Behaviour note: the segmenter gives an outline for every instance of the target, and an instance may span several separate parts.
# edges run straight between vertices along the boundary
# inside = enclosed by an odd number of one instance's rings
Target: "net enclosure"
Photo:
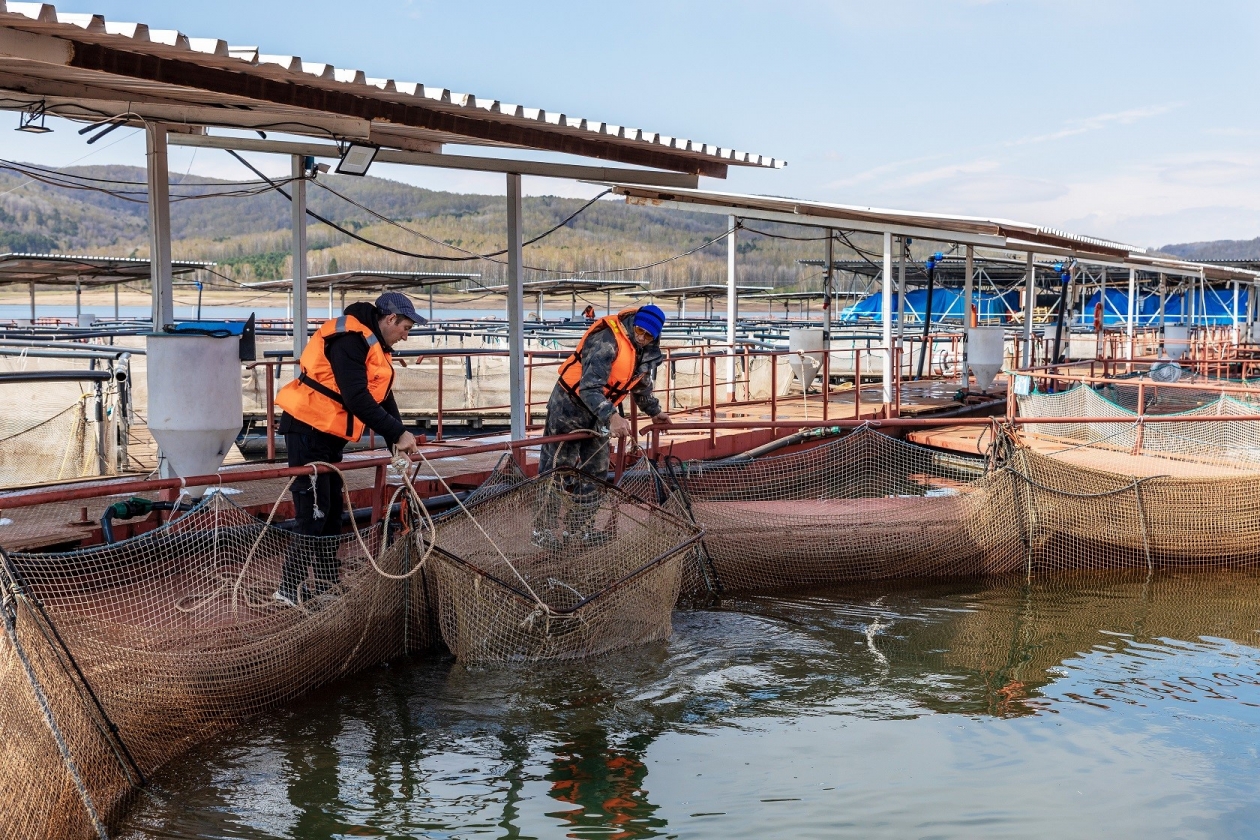
[[[103,837],[151,773],[195,744],[322,685],[407,653],[436,649],[444,636],[461,661],[573,658],[667,637],[679,587],[681,558],[700,535],[696,527],[608,485],[569,473],[525,481],[512,463],[463,509],[432,521],[407,479],[402,518],[328,539],[304,536],[247,512],[222,493],[211,493],[192,509],[147,533],[116,543],[60,553],[6,552],[0,555],[0,619],[0,802],[6,803],[0,838]],[[296,606],[274,599],[285,563],[296,557],[306,570]]]
[[[384,545],[382,529],[334,538],[307,538],[257,520],[221,494],[212,494],[191,512],[147,534],[116,544],[60,554],[5,553],[2,571],[4,636],[0,651],[0,801],[5,802],[4,838],[80,837],[102,835],[150,773],[194,744],[315,687],[428,643],[422,576],[402,577],[415,565],[417,540],[407,536]],[[299,607],[286,607],[272,599],[285,558],[294,552],[315,560],[329,580],[307,579]]]
[[[987,461],[935,452],[865,428],[810,450],[760,459],[637,465],[618,487],[566,469],[528,480],[508,461],[459,509],[430,521],[405,495],[402,518],[333,538],[307,538],[246,512],[221,493],[209,494],[193,509],[146,533],[115,544],[58,553],[0,552],[0,802],[5,803],[2,838],[104,837],[144,781],[167,761],[199,742],[317,687],[400,655],[447,646],[462,663],[572,659],[669,636],[675,601],[687,594],[764,591],[861,580],[964,577],[1007,572],[1034,580],[1078,571],[1231,569],[1260,566],[1260,474],[1212,478],[1125,475],[1088,468],[1024,448],[1006,431],[997,435]],[[272,598],[287,558],[309,560],[298,606],[283,606]]]
[[[984,461],[953,456],[893,439],[867,427],[840,439],[800,452],[775,457],[717,462],[686,462],[668,466],[663,484],[657,471],[640,466],[624,475],[623,486],[642,498],[675,498],[705,531],[700,555],[687,580],[687,591],[754,591],[887,578],[980,575],[1008,570],[1001,537],[991,526],[1002,518],[992,507],[996,502],[982,481]]]
[[[1069,571],[1247,568],[1260,563],[1260,473],[1196,479],[1157,473],[1161,456],[1150,456],[1156,475],[1130,476],[1077,465],[1019,446],[1010,432],[997,435],[988,461],[958,457],[899,441],[867,427],[848,436],[798,453],[745,461],[679,463],[666,471],[668,483],[647,468],[628,471],[623,485],[633,493],[684,509],[705,532],[695,563],[689,565],[683,593],[746,592],[893,578],[932,578],[1021,573],[1029,577]]]
[[[698,527],[607,483],[574,470],[560,469],[510,487],[510,477],[492,477],[496,491],[438,521],[433,531],[431,563],[437,583],[439,623],[444,641],[462,662],[571,659],[600,654],[619,647],[666,639],[672,631],[671,614],[679,595],[683,563],[700,536]]]
[[[1019,411],[1023,416],[1047,418],[1114,418],[1133,422],[1079,422],[1025,425],[1027,434],[1070,441],[1075,444],[1172,457],[1187,457],[1205,461],[1241,464],[1260,469],[1260,422],[1252,420],[1219,420],[1210,418],[1255,416],[1260,408],[1249,396],[1240,397],[1221,393],[1190,408],[1182,408],[1182,395],[1168,396],[1169,389],[1148,384],[1143,390],[1144,413],[1185,419],[1155,423],[1143,423],[1135,409],[1137,405],[1136,387],[1108,388],[1107,393],[1119,402],[1086,385],[1079,385],[1069,390],[1054,394],[1032,394],[1018,398]],[[1193,398],[1199,392],[1189,392]]]

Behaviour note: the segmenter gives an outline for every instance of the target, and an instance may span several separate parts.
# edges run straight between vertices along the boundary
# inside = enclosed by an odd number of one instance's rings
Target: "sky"
[[[187,3],[99,0],[65,0],[57,8],[170,29],[392,77],[773,156],[789,162],[779,171],[731,167],[728,180],[701,179],[701,187],[881,207],[1015,219],[1150,247],[1175,242],[1260,237],[1260,2],[1147,0],[909,0],[726,2],[476,2],[268,0]],[[89,148],[71,124],[58,121],[53,135],[8,134],[3,156],[45,165],[143,163],[143,134],[124,128]],[[377,164],[371,173],[435,189],[503,193],[503,176]],[[171,149],[172,171],[235,178],[247,173],[223,151]],[[592,188],[559,180],[525,179],[529,194],[592,195]],[[262,156],[252,158],[276,174],[287,171],[287,159]]]

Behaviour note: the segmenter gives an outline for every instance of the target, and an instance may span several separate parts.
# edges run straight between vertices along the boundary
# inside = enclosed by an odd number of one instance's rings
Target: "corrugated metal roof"
[[[885,209],[771,196],[736,194],[706,190],[654,188],[627,184],[609,184],[617,194],[625,195],[628,201],[640,203],[672,202],[676,205],[773,220],[799,220],[803,224],[810,224],[810,220],[829,223],[834,221],[836,227],[864,230],[901,228],[969,236],[991,237],[995,240],[1017,239],[1029,244],[1119,257],[1145,251],[1139,247],[1094,237],[1077,235],[1033,224],[1002,219]]]
[[[386,288],[393,289],[422,288],[479,279],[480,273],[425,272],[377,270],[353,270],[327,274],[307,276],[307,290],[315,291],[331,286],[343,290],[373,291]],[[293,287],[293,278],[279,279],[241,284],[247,288],[272,291],[289,290]]]
[[[523,293],[532,295],[543,294],[577,294],[595,292],[608,292],[640,289],[646,285],[648,281],[632,280],[621,280],[586,278],[557,278],[523,282]],[[485,286],[485,291],[503,293],[509,290],[508,285]]]
[[[103,15],[60,12],[53,4],[0,2],[0,27],[55,39],[73,46],[64,57],[58,43],[30,41],[10,45],[0,58],[0,76],[37,77],[47,84],[20,88],[37,96],[57,87],[76,84],[101,85],[120,102],[137,100],[137,108],[161,103],[221,108],[235,104],[264,103],[264,113],[295,119],[320,108],[338,117],[370,120],[375,139],[388,146],[391,134],[404,149],[407,141],[508,146],[543,149],[631,162],[636,161],[592,151],[617,149],[656,153],[663,161],[692,161],[701,173],[722,177],[726,165],[780,168],[786,163],[770,157],[637,128],[494,99],[422,83],[370,77],[364,71],[304,60],[299,56],[264,53],[256,46],[232,46],[222,39],[190,37],[178,31],[152,28],[145,24],[107,20]],[[365,112],[362,101],[380,106],[401,105],[415,109],[417,120],[391,121]],[[248,123],[241,115],[225,112],[221,126]],[[102,91],[81,91],[81,99],[101,98]],[[229,71],[244,78],[217,76],[217,71]],[[0,88],[19,89],[1,77]],[[283,130],[306,134],[296,125]],[[58,72],[49,72],[48,66],[61,64]]]
[[[689,298],[712,298],[723,297],[727,296],[728,286],[720,284],[701,284],[688,286],[650,289],[635,293],[634,296],[643,296]],[[737,296],[741,296],[772,292],[774,288],[770,287],[737,285],[736,290]]]
[[[151,266],[149,259],[44,253],[2,253],[0,257],[0,285],[34,283],[45,285],[74,285],[77,281],[87,285],[100,284],[105,285],[149,278]],[[179,275],[214,266],[214,262],[183,261],[172,261],[172,273]]]

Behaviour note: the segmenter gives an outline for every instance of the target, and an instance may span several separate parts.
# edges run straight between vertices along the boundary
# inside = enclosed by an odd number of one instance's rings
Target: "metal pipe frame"
[[[146,479],[98,482],[82,487],[63,487],[53,490],[0,493],[0,510],[6,511],[44,504],[118,495],[179,489],[188,486],[214,486],[244,483],[311,474],[313,470],[321,473],[334,471],[330,465],[314,464],[300,467],[250,469],[182,478]],[[593,436],[588,431],[511,441],[470,447],[455,447],[435,452],[425,452],[424,457],[430,461],[491,452],[516,452],[523,449],[548,443],[582,439]],[[389,467],[393,460],[390,455],[345,461],[335,466],[342,472]],[[421,461],[418,456],[408,456],[412,464]]]

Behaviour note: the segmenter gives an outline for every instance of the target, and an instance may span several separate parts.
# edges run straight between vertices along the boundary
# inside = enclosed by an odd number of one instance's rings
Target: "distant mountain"
[[[1164,245],[1159,251],[1189,260],[1260,259],[1260,237],[1250,240],[1222,240]]]
[[[324,173],[308,190],[309,209],[364,237],[418,257],[373,247],[312,220],[309,231],[309,271],[319,273],[356,268],[368,269],[482,272],[484,283],[501,281],[505,268],[497,261],[438,259],[499,251],[506,246],[506,210],[503,196],[439,192],[375,177],[358,178]],[[661,286],[725,281],[726,245],[720,241],[686,258],[670,259],[720,236],[726,229],[726,216],[647,207],[630,207],[619,201],[600,201],[559,230],[525,249],[525,265],[554,272],[599,271],[606,277],[632,276]],[[148,256],[145,172],[139,167],[93,166],[50,171],[76,175],[95,189],[74,189],[29,180],[25,175],[0,168],[0,250],[82,252],[106,255]],[[290,203],[268,187],[171,174],[173,254],[178,258],[212,260],[237,281],[290,277]],[[773,238],[742,232],[738,238],[740,283],[793,288],[819,288],[819,270],[797,266],[797,259],[822,257],[823,246],[809,229],[758,223],[756,229],[798,238]],[[582,200],[542,196],[524,199],[525,233],[528,239],[562,222],[585,204]],[[620,275],[615,270],[660,263],[647,270]],[[853,237],[860,247],[877,247],[874,239]],[[556,275],[527,269],[527,280]],[[209,192],[234,194],[209,198],[185,197]],[[350,202],[321,187],[321,183],[346,196]]]

